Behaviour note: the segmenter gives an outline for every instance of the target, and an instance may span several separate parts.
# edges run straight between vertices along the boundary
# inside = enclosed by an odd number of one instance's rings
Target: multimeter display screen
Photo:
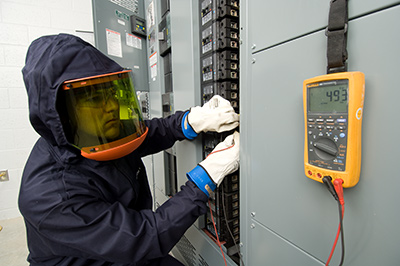
[[[136,25],[140,26],[144,26],[144,22],[139,20],[136,20]]]
[[[338,80],[324,83],[314,84],[309,85],[308,90],[308,112],[331,112],[346,113],[348,105],[348,80]]]

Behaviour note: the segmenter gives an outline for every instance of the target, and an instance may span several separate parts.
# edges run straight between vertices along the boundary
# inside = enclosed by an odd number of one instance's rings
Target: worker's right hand
[[[207,102],[202,106],[192,107],[187,117],[187,122],[193,129],[196,133],[213,131],[214,132],[219,132],[229,131],[235,129],[239,124],[239,115],[235,113],[235,112],[229,101],[218,95],[215,95]]]
[[[211,192],[215,190],[218,185],[219,187],[225,176],[234,172],[239,169],[239,157],[240,135],[236,130],[233,134],[228,136],[223,142],[219,143],[209,155],[195,168],[187,174],[188,179],[192,181],[205,193],[209,196]]]

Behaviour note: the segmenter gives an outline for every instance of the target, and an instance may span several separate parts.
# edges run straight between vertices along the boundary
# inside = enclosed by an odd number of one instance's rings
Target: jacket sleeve
[[[74,179],[75,186],[65,192],[59,191],[59,198],[53,198],[50,202],[38,201],[35,197],[20,197],[21,211],[28,223],[32,225],[41,237],[39,245],[50,247],[52,256],[82,258],[119,263],[134,264],[166,256],[186,231],[198,217],[206,212],[206,206],[207,196],[190,181],[181,187],[181,191],[167,201],[154,212],[150,210],[136,210],[128,208],[117,201],[111,203],[104,201],[102,197],[93,184],[89,186],[84,183],[94,183],[82,177],[79,185],[78,177],[64,173],[63,182],[69,182]],[[56,189],[62,182],[57,182],[57,185],[53,184]],[[38,193],[47,194],[42,188]],[[37,199],[44,198],[41,194]],[[29,192],[35,192],[34,188]]]
[[[138,149],[139,153],[142,157],[152,154],[156,153],[169,148],[173,146],[176,141],[184,140],[186,138],[182,130],[182,119],[185,113],[178,110],[176,113],[172,115],[165,118],[154,118],[150,120],[146,120],[145,123],[149,130],[146,138],[143,142]]]

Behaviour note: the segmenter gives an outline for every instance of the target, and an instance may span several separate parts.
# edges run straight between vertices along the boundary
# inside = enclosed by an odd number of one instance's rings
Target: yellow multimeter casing
[[[321,183],[324,176],[331,176],[332,180],[340,178],[343,180],[343,187],[353,187],[358,183],[359,179],[361,164],[361,143],[362,121],[365,87],[365,80],[363,72],[343,72],[314,77],[303,82],[303,97],[305,124],[304,167],[306,176]]]

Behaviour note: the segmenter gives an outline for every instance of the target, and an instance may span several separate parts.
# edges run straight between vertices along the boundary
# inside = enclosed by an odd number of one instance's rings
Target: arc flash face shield
[[[132,70],[125,70],[123,71],[73,80],[65,81],[62,86],[62,96],[65,100],[66,114],[67,118],[64,124],[64,131],[69,141],[75,146],[81,150],[82,156],[91,159],[101,161],[111,160],[120,158],[134,151],[144,140],[148,131],[144,121],[133,85]]]

